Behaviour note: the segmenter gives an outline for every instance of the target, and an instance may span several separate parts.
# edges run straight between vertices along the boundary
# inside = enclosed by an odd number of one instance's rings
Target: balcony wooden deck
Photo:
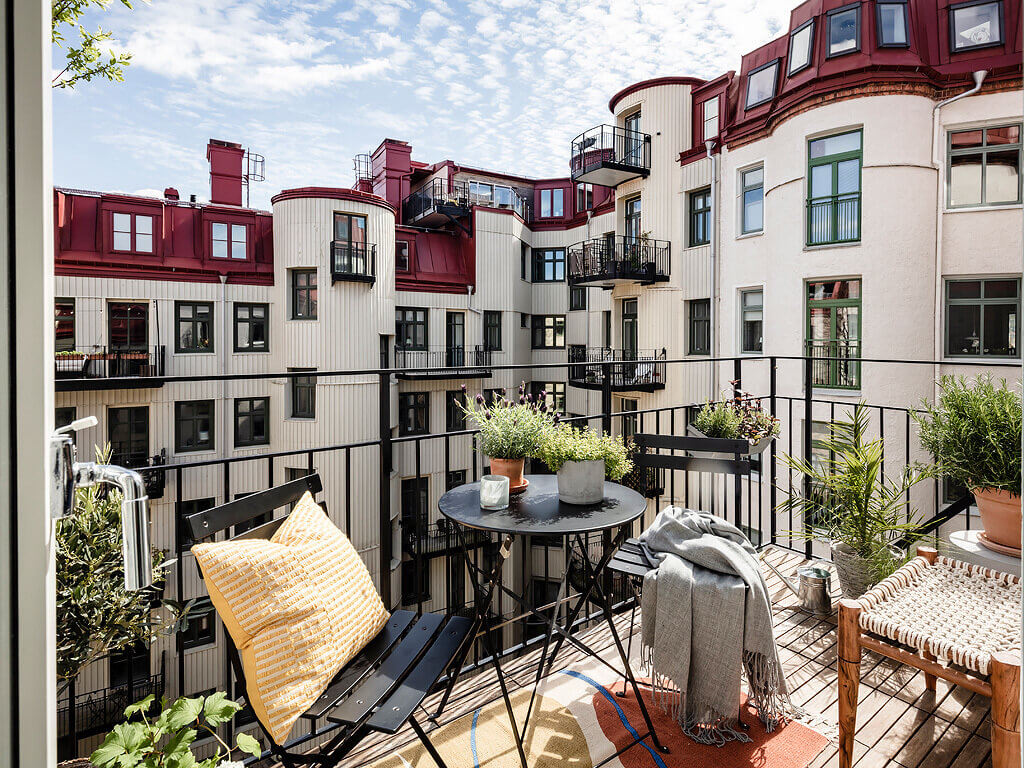
[[[990,765],[989,700],[938,680],[936,693],[926,691],[923,674],[869,652],[863,659],[855,763],[856,768],[973,768]],[[796,598],[764,567],[771,590],[780,652],[795,702],[835,722],[837,717],[837,685],[835,617],[822,621],[796,610]],[[444,724],[500,697],[496,677],[491,670],[461,679],[440,723]],[[416,738],[408,726],[395,736],[369,738],[341,764],[342,768],[362,767],[405,746]],[[514,685],[526,687],[531,684],[539,650],[506,664]],[[787,575],[801,562],[801,556],[771,547],[765,555]],[[610,633],[602,626],[589,631],[590,641],[599,652],[614,655]],[[835,747],[827,747],[811,764],[811,768],[825,768],[839,765]],[[581,660],[581,653],[566,646],[559,657],[559,668]],[[628,630],[629,613],[618,616],[617,624],[623,637]],[[437,704],[437,693],[425,703]]]

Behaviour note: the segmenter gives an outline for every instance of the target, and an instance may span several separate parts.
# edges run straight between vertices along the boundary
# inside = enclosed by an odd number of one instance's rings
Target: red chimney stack
[[[178,201],[180,198],[179,193],[177,189],[173,187],[167,187],[164,191],[164,196],[166,200]]]
[[[409,190],[409,178],[411,171],[411,147],[407,142],[390,139],[385,139],[372,155],[372,192],[385,199],[393,205],[400,207]]]
[[[211,192],[210,198],[212,203],[224,205],[241,206],[242,198],[243,165],[245,152],[239,143],[210,139],[207,149],[207,158],[210,164]]]

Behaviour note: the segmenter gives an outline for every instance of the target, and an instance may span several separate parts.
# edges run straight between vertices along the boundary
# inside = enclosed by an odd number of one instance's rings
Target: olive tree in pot
[[[509,477],[509,491],[513,493],[525,490],[528,484],[523,474],[525,459],[536,457],[546,428],[553,423],[554,416],[547,407],[544,391],[536,399],[525,392],[525,384],[520,384],[518,400],[514,401],[505,397],[494,396],[489,401],[480,393],[470,402],[457,399],[456,403],[479,430],[478,444],[484,455],[490,459],[491,473]]]
[[[801,515],[804,527],[792,533],[795,537],[828,539],[844,598],[857,598],[900,566],[907,557],[898,542],[906,537],[913,538],[920,529],[916,510],[906,508],[910,490],[921,481],[934,476],[934,468],[929,466],[905,466],[898,477],[889,477],[884,472],[882,438],[868,438],[869,417],[867,407],[859,402],[848,418],[832,422],[830,436],[819,443],[823,456],[816,461],[784,455],[783,460],[793,471],[810,480],[811,494],[792,494],[779,505],[779,511]]]
[[[559,500],[567,503],[584,505],[599,503],[604,497],[604,478],[618,481],[633,468],[627,448],[620,438],[597,432],[589,428],[579,429],[566,424],[553,423],[545,432],[537,455],[557,476]]]
[[[994,381],[988,374],[979,377],[972,383],[963,377],[945,376],[940,379],[937,403],[924,403],[923,412],[914,415],[919,424],[921,443],[934,457],[942,474],[974,493],[984,529],[980,542],[995,551],[1021,556],[1021,433],[1022,427],[1021,394],[1008,388],[1005,380]]]

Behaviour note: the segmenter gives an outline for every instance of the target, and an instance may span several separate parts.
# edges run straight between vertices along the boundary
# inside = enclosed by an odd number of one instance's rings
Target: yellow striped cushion
[[[201,567],[210,598],[239,651],[247,682],[247,697],[256,714],[278,744],[283,744],[296,719],[319,697],[336,673],[378,632],[390,617],[375,589],[367,569],[346,536],[330,521],[308,491],[270,540],[245,540],[197,544],[191,549]]]

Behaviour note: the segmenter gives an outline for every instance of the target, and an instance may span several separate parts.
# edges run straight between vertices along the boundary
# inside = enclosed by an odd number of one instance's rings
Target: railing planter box
[[[58,354],[55,356],[56,370],[58,373],[67,372],[79,373],[83,371],[88,362],[89,358],[83,354]]]
[[[759,455],[769,448],[774,438],[772,437],[766,437],[755,443],[748,443],[749,450],[740,455],[754,456]],[[687,432],[690,436],[699,438],[712,439],[692,425],[688,425]],[[709,451],[706,455],[710,458],[723,459],[732,459],[735,455]]]

